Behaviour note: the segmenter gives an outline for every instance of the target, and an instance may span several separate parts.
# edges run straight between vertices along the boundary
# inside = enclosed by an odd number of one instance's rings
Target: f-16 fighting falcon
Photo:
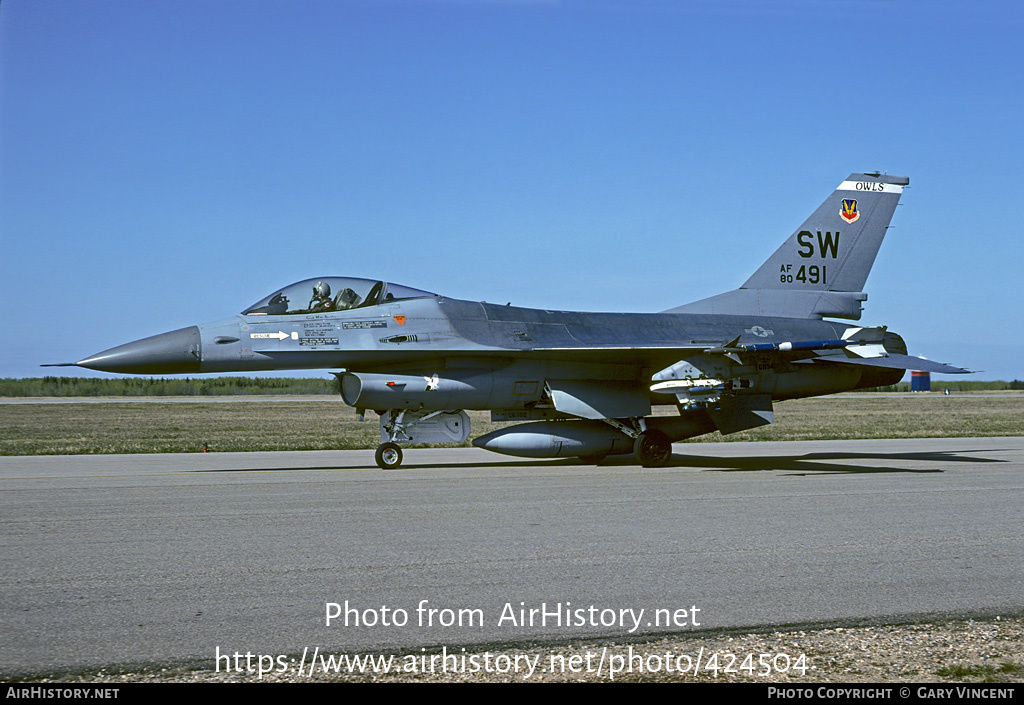
[[[726,435],[773,422],[773,402],[894,384],[910,369],[942,373],[967,373],[963,369],[910,356],[903,338],[881,326],[866,327],[827,319],[861,320],[864,285],[908,178],[873,173],[851,174],[740,288],[658,313],[598,313],[532,309],[457,299],[381,280],[349,277],[318,277],[279,288],[235,316],[134,341],[65,365],[129,374],[163,374],[322,369],[334,370],[343,400],[362,416],[368,408],[379,414],[381,442],[375,453],[378,466],[392,469],[402,464],[402,443],[461,443],[470,436],[469,410],[490,410],[494,421],[522,421],[474,439],[473,445],[500,453],[531,458],[576,457],[593,464],[608,455],[633,453],[641,466],[658,467],[670,461],[672,442],[716,431]],[[679,414],[651,416],[653,405],[675,406]]]

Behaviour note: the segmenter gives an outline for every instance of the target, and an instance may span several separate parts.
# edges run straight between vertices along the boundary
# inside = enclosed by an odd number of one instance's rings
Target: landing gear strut
[[[440,443],[462,443],[470,434],[470,419],[464,410],[448,411],[439,410],[433,411],[394,409],[377,411],[380,418],[380,435],[382,443],[376,448],[375,459],[377,465],[383,469],[394,469],[401,465],[403,457],[399,444],[412,442],[425,444]]]
[[[672,452],[670,440],[664,432],[654,429],[649,429],[639,434],[634,441],[634,455],[643,467],[663,467],[671,457]]]

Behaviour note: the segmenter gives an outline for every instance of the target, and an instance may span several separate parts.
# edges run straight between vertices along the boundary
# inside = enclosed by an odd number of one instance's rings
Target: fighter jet
[[[907,369],[964,374],[967,370],[909,355],[903,338],[883,326],[868,327],[826,319],[861,320],[864,285],[908,178],[876,173],[852,173],[740,288],[658,313],[596,313],[522,308],[458,299],[381,280],[349,277],[317,277],[279,288],[233,317],[133,341],[66,365],[131,375],[322,369],[334,370],[343,401],[359,412],[377,411],[382,439],[374,458],[382,469],[399,467],[404,443],[461,443],[470,436],[469,410],[489,410],[494,421],[521,421],[474,439],[473,445],[508,455],[533,458],[576,457],[593,464],[610,455],[632,453],[642,466],[661,467],[670,460],[673,442],[715,431],[730,434],[774,422],[773,402],[895,384]],[[670,407],[665,414],[651,415],[655,406]]]

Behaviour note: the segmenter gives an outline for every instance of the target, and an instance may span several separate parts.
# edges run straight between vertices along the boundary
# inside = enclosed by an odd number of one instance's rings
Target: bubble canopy
[[[438,296],[433,293],[383,281],[350,277],[323,277],[303,280],[277,290],[244,310],[242,315],[283,315],[317,313],[357,309],[405,299]]]

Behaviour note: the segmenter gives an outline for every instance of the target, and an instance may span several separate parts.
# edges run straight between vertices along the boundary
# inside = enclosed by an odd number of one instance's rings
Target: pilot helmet
[[[320,280],[313,288],[316,296],[322,299],[330,296],[331,292],[330,286],[326,283]]]

